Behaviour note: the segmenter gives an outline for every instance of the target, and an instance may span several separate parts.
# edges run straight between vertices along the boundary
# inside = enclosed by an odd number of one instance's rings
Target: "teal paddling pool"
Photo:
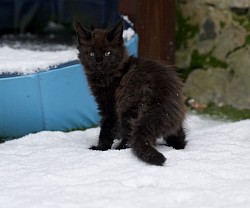
[[[83,129],[98,125],[99,117],[97,110],[97,106],[94,99],[90,93],[85,75],[78,60],[65,63],[49,70],[27,75],[9,74],[0,75],[0,137],[5,139],[10,138],[15,138],[23,136],[30,133],[33,133],[45,130],[56,131],[69,131],[77,129]],[[138,41],[138,36],[134,35],[126,44],[129,54],[132,55],[137,56]]]

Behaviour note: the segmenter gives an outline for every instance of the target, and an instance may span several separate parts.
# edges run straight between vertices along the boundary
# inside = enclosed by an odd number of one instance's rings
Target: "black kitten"
[[[136,58],[132,56],[128,57],[127,52],[123,44],[122,31],[123,33],[123,23],[121,20],[114,28],[108,29],[95,29],[92,31],[87,30],[78,22],[75,23],[78,43],[79,58],[84,67],[91,90],[98,104],[101,117],[101,128],[98,145],[90,148],[94,150],[107,150],[111,148],[114,140],[118,135],[122,140],[117,149],[122,149],[127,147],[131,147],[134,153],[142,160],[148,163],[156,165],[163,165],[166,159],[163,154],[159,153],[154,147],[157,138],[162,136],[166,140],[167,144],[177,149],[182,149],[186,146],[185,135],[182,125],[185,115],[185,108],[182,93],[182,83],[178,77],[176,72],[172,67],[150,60],[140,58]]]

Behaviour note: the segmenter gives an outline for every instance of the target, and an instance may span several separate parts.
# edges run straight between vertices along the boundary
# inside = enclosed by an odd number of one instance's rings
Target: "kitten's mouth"
[[[104,67],[100,66],[95,67],[99,70],[100,70]]]

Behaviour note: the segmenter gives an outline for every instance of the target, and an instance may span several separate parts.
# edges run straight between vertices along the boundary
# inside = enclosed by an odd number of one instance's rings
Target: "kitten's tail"
[[[166,160],[166,159],[163,154],[157,151],[153,146],[146,142],[136,142],[132,144],[131,143],[131,147],[136,156],[143,161],[147,163],[155,165],[162,166]]]

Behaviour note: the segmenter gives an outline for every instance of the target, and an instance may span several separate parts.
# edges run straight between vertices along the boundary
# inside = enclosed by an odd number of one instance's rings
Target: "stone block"
[[[226,99],[227,89],[229,83],[228,78],[228,73],[225,69],[217,68],[211,68],[207,70],[205,70],[197,69],[190,74],[187,80],[184,88],[184,92],[187,97],[190,97],[200,101],[201,102],[205,104],[214,103],[220,105],[222,105],[226,103]]]
[[[226,57],[229,53],[230,52],[239,47],[243,45],[245,42],[246,31],[242,28],[231,27],[226,29],[221,32],[216,40],[215,44],[216,46],[213,52],[213,54],[217,59],[221,60],[225,60]]]

